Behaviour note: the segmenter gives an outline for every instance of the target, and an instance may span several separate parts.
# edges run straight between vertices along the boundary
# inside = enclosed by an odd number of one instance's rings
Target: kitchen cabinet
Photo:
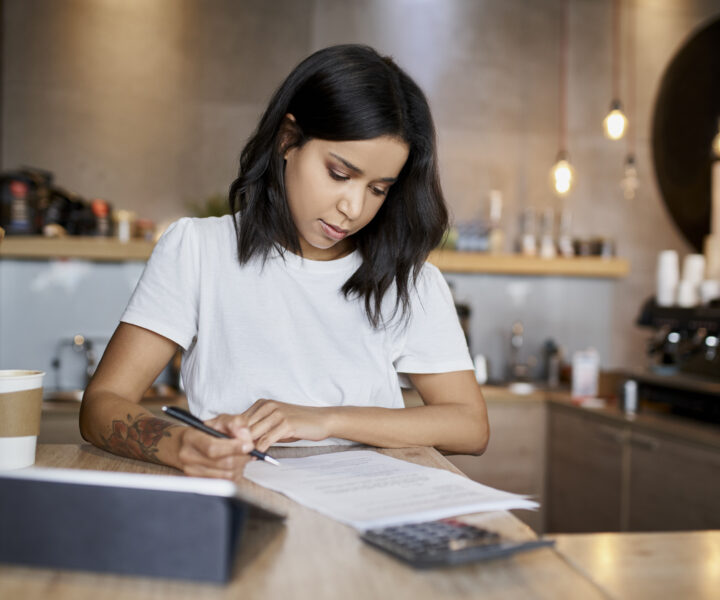
[[[539,533],[543,533],[545,484],[545,432],[546,406],[541,392],[526,396],[518,396],[497,388],[485,387],[484,392],[486,400],[491,431],[489,444],[485,453],[481,457],[464,455],[448,456],[448,460],[472,479],[486,485],[515,493],[527,495],[540,502],[540,509],[536,511],[517,511],[512,513]]]
[[[589,418],[579,410],[551,404],[549,415],[547,525],[548,530],[572,533],[621,530],[623,507],[623,484],[626,477],[627,429],[611,422]]]
[[[708,427],[679,419],[663,419],[664,425],[649,418],[639,418],[637,422],[619,415],[611,416],[552,401],[549,406],[547,529],[554,532],[661,531],[709,529],[720,529],[720,449],[716,436],[708,435]]]
[[[631,474],[629,492],[629,521],[628,526],[631,531],[656,531],[660,526],[666,531],[720,528],[720,451],[689,441],[650,432],[633,432],[630,438],[631,452]]]

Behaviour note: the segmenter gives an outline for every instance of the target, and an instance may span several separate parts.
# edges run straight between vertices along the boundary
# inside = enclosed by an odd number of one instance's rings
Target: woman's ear
[[[287,113],[284,118],[280,126],[280,144],[279,146],[284,159],[286,159],[289,152],[300,143],[302,136],[295,118],[291,113]]]

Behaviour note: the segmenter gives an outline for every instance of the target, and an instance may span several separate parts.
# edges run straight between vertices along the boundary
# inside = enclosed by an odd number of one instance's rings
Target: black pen
[[[215,437],[227,439],[232,439],[230,436],[208,426],[189,412],[179,407],[167,406],[163,406],[162,411],[169,416],[188,425]],[[250,455],[274,465],[281,466],[278,461],[266,454],[255,449],[249,452]]]

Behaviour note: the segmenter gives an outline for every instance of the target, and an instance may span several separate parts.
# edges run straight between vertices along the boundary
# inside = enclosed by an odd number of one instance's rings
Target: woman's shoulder
[[[172,253],[181,249],[201,256],[205,255],[220,256],[227,254],[233,257],[233,251],[236,247],[235,233],[231,215],[220,217],[207,217],[203,218],[189,217],[183,217],[171,223],[162,234],[156,247],[156,251],[166,250]]]
[[[167,238],[183,238],[190,242],[190,238],[194,238],[200,241],[205,241],[223,239],[228,237],[234,238],[234,229],[231,215],[226,215],[222,217],[206,217],[202,218],[192,217],[182,217],[171,223],[165,230],[159,240]]]
[[[163,235],[173,234],[178,235],[215,235],[227,232],[234,232],[233,222],[231,214],[220,217],[182,217],[172,222],[164,231]]]

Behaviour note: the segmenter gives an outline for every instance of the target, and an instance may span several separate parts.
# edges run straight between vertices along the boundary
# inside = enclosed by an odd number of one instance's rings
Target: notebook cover
[[[215,582],[226,582],[230,577],[235,550],[249,506],[236,498],[184,492],[13,478],[4,474],[0,479],[0,562],[13,564]]]

